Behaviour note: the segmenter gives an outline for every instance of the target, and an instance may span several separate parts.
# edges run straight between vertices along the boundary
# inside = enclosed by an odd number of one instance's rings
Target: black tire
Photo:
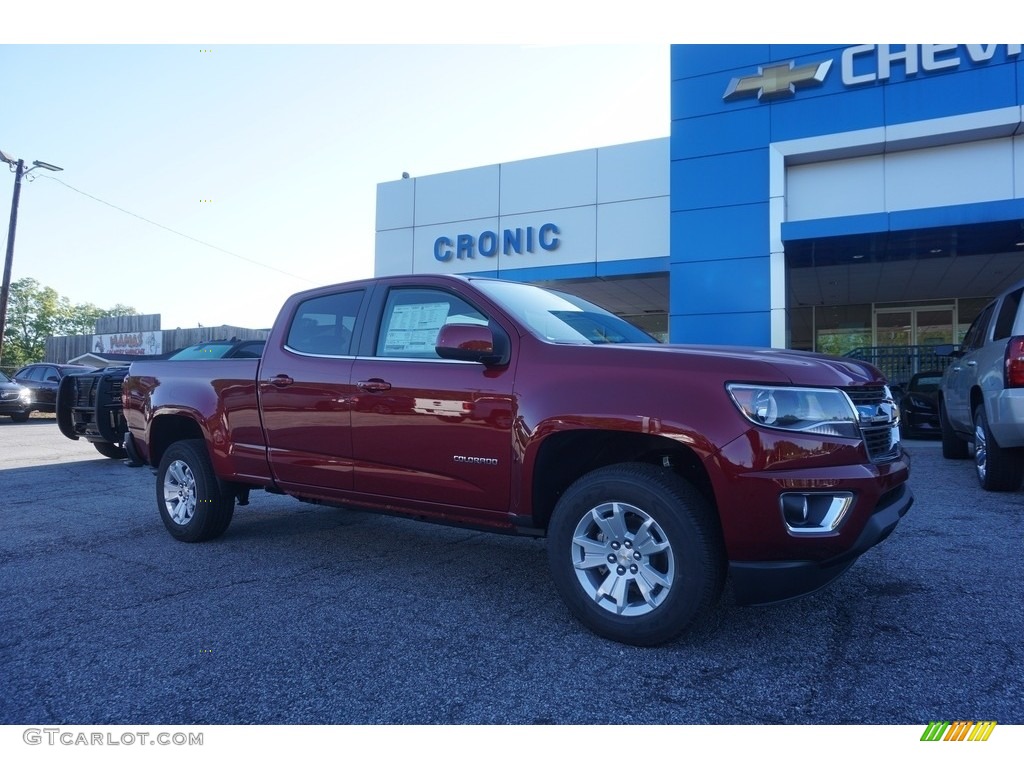
[[[234,511],[234,496],[222,492],[215,475],[203,439],[192,439],[175,442],[164,453],[157,472],[156,487],[157,506],[165,526],[174,538],[187,542],[201,542],[219,537],[229,526]]]
[[[718,520],[709,502],[695,488],[665,468],[632,462],[596,470],[577,480],[557,502],[548,530],[548,554],[554,584],[570,611],[585,627],[608,639],[631,645],[652,646],[668,642],[695,625],[703,624],[720,598],[725,578],[726,562]],[[591,563],[587,568],[576,568],[578,561]],[[589,549],[579,542],[588,540],[593,544]]]
[[[939,406],[939,417],[941,429],[942,441],[942,454],[945,459],[965,459],[969,458],[968,442],[960,437],[955,433],[947,415],[944,403],[940,401]]]
[[[1019,450],[1006,449],[999,446],[989,427],[983,404],[979,404],[974,411],[975,435],[975,461],[977,476],[981,487],[988,491],[1015,491],[1019,489],[1024,478],[1024,454]]]
[[[123,447],[111,443],[99,442],[94,442],[93,445],[98,452],[106,458],[115,459],[123,459],[127,457],[127,453]]]
[[[26,412],[11,413],[10,416],[11,420],[16,423],[23,423],[29,420],[31,411],[24,411]]]

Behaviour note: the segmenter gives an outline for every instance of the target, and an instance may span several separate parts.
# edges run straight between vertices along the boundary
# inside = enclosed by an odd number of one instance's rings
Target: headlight
[[[726,386],[733,401],[747,419],[760,426],[792,431],[849,438],[861,438],[857,414],[850,400],[845,393],[837,389],[828,389],[731,384]]]
[[[21,388],[19,395],[19,400],[23,403],[27,405],[31,403],[31,390],[27,388]]]

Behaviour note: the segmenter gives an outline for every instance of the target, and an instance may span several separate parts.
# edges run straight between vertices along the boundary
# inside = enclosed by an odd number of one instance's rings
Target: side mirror
[[[435,346],[436,353],[444,359],[478,362],[488,366],[504,364],[508,362],[507,352],[503,352],[501,348],[508,345],[496,344],[495,336],[490,327],[484,325],[452,323],[445,325],[439,330]]]

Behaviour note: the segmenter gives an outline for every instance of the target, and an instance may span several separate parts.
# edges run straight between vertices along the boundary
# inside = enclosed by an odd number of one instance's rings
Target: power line
[[[206,242],[156,222],[78,189],[56,177],[40,174],[39,177],[56,182],[79,194],[154,226],[199,244],[263,268],[297,279],[306,283],[313,284],[311,280],[288,272]]]

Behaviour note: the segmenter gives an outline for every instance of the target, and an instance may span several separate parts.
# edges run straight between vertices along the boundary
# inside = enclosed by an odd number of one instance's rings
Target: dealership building
[[[960,340],[977,311],[1004,286],[1024,276],[1024,58],[1018,45],[676,45],[671,48],[671,121],[669,137],[382,183],[377,186],[376,274],[453,273],[492,276],[567,289],[607,307],[667,341],[785,347],[845,354],[882,349],[913,349]]]

